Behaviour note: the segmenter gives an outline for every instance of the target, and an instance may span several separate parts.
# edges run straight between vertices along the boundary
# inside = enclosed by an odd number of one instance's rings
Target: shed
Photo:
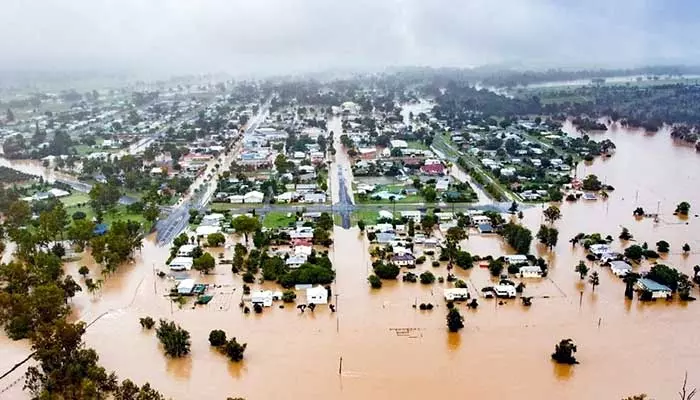
[[[542,277],[543,272],[541,268],[538,266],[522,266],[519,270],[520,276],[523,278],[538,278]]]
[[[195,283],[194,279],[184,279],[178,282],[177,289],[178,294],[187,295],[191,294],[194,288],[195,284]]]
[[[177,252],[176,256],[179,257],[190,257],[197,246],[197,245],[190,244],[181,245]]]
[[[262,291],[264,290],[257,290],[251,294],[251,302],[254,304],[260,304],[266,307],[272,306],[273,298],[273,292],[268,290]]]
[[[636,284],[638,289],[645,291],[650,291],[652,294],[652,298],[669,298],[672,294],[672,290],[666,286],[659,283],[650,279],[640,278]]]

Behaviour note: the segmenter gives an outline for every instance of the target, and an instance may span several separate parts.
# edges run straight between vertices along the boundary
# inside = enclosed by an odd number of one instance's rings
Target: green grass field
[[[103,217],[103,222],[110,226],[114,221],[125,220],[132,220],[141,223],[145,232],[150,232],[151,228],[151,223],[146,220],[141,214],[134,214],[127,211],[126,206],[119,205],[111,212],[105,213]],[[69,218],[77,211],[83,211],[86,215],[86,219],[91,220],[96,216],[92,208],[88,206],[70,206],[65,208]]]
[[[76,206],[79,204],[87,203],[90,199],[88,194],[76,191],[71,194],[72,195],[65,197],[59,199],[64,205],[66,207],[71,207]]]
[[[413,149],[426,150],[428,149],[428,145],[427,147],[424,143],[417,141],[408,141],[407,144],[409,149]]]
[[[288,213],[278,212],[271,212],[266,214],[263,220],[263,226],[270,229],[288,227],[296,221],[296,218],[294,214],[288,215]]]

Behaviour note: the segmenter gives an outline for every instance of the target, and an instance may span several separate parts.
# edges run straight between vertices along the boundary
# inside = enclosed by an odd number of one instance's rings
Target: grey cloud
[[[605,1],[537,0],[216,0],[4,0],[0,14],[0,68],[45,70],[100,69],[166,74],[188,72],[276,73],[345,67],[354,68],[404,65],[469,66],[498,63],[514,63],[526,66],[630,66],[644,63],[693,62],[700,54],[692,42],[692,18],[685,18],[683,22],[656,20],[661,2],[628,0]]]

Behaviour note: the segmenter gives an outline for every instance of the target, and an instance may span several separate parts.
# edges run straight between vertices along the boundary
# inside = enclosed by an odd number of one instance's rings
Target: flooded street
[[[200,398],[213,399],[241,396],[249,399],[318,398],[347,399],[423,399],[437,396],[512,399],[616,399],[644,392],[657,399],[672,398],[681,386],[684,372],[689,372],[689,386],[700,385],[700,375],[695,367],[700,360],[696,334],[700,329],[700,304],[658,301],[654,303],[624,300],[624,284],[603,267],[591,267],[601,273],[601,283],[593,293],[573,268],[585,255],[581,246],[573,249],[568,239],[581,232],[618,236],[622,226],[628,227],[637,241],[652,244],[663,239],[671,243],[671,253],[662,261],[689,274],[700,261],[700,221],[692,215],[685,222],[672,215],[676,203],[686,200],[692,204],[691,214],[700,208],[700,189],[697,171],[700,156],[690,147],[673,144],[666,131],[651,135],[615,129],[605,134],[618,145],[615,156],[577,167],[580,178],[592,172],[616,188],[608,200],[562,204],[562,219],[555,224],[560,232],[558,244],[552,253],[533,243],[534,252],[551,261],[548,279],[529,282],[525,292],[537,294],[530,309],[513,300],[499,306],[494,300],[480,299],[477,311],[458,305],[465,318],[465,329],[454,335],[446,330],[442,288],[452,284],[422,285],[418,283],[386,282],[380,290],[369,289],[366,279],[371,270],[367,239],[356,229],[335,228],[331,258],[338,273],[332,296],[339,309],[335,314],[323,306],[303,314],[291,306],[266,308],[262,315],[244,314],[239,308],[242,280],[220,264],[212,275],[200,277],[194,270],[191,275],[202,282],[220,285],[210,305],[192,310],[190,303],[181,309],[162,296],[174,283],[155,277],[153,270],[163,268],[168,248],[157,247],[150,236],[135,264],[121,266],[118,273],[105,278],[103,290],[93,295],[82,291],[73,301],[76,317],[88,322],[98,319],[85,334],[87,345],[96,349],[105,367],[140,384],[147,381],[167,396],[178,399]],[[175,320],[191,333],[191,355],[179,360],[166,359],[153,331],[143,331],[137,319],[144,316]],[[210,347],[207,338],[211,329],[220,329],[248,344],[243,363],[234,364]],[[329,173],[334,204],[338,201],[338,169],[351,182],[350,164],[340,144],[340,119],[329,122],[329,129],[335,131],[336,160]],[[462,245],[471,254],[500,256],[509,250],[498,237],[472,234]],[[556,366],[549,358],[555,344],[563,338],[573,338],[580,350],[576,355],[581,364],[571,367]],[[0,365],[3,371],[26,356],[29,344],[1,338]],[[476,266],[470,271],[455,270],[455,274],[477,289],[490,280],[487,270]],[[653,213],[660,201],[661,221],[635,220],[631,213],[638,204]],[[542,221],[540,206],[526,209],[523,223],[535,232]],[[439,276],[447,276],[446,267],[432,268],[428,262],[413,272],[429,269]],[[438,305],[433,311],[419,311],[411,306],[425,301]],[[68,264],[66,273],[76,276],[82,262]],[[28,398],[14,388],[1,398]],[[693,249],[689,256],[682,256],[680,248],[686,241]],[[612,246],[622,249],[630,244],[615,239]]]

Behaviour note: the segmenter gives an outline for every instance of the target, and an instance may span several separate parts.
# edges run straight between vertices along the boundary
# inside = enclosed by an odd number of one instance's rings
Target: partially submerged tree
[[[447,320],[447,326],[450,332],[457,332],[464,327],[464,322],[463,324],[464,319],[460,313],[457,308],[451,308],[448,313],[446,318]]]
[[[189,354],[190,350],[190,333],[177,325],[172,321],[161,320],[159,322],[159,326],[156,331],[157,336],[163,345],[164,347],[165,354],[171,357],[178,358]]]
[[[572,365],[578,363],[574,355],[577,351],[577,347],[574,343],[572,339],[562,339],[559,343],[555,345],[555,350],[551,357],[554,361],[560,364],[567,364]]]
[[[597,285],[598,286],[600,284],[599,275],[597,271],[594,271],[589,278],[589,282],[592,286],[593,290],[594,293]]]
[[[589,269],[587,265],[586,265],[584,261],[580,261],[575,267],[575,271],[580,275],[580,279],[583,280],[586,276],[588,273]]]

